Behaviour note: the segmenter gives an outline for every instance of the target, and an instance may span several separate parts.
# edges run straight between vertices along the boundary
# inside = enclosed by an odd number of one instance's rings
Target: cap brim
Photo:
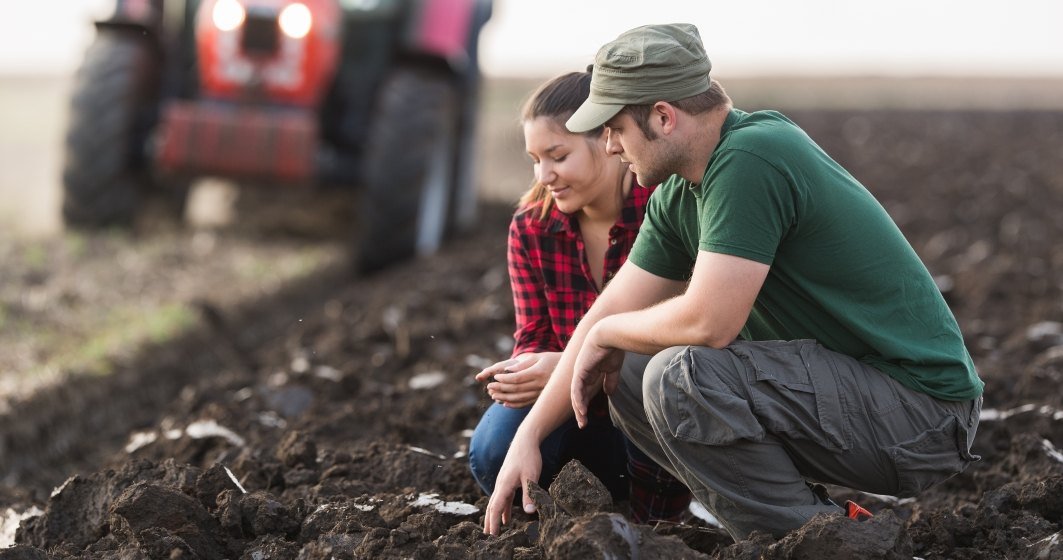
[[[566,127],[570,132],[577,133],[587,132],[600,126],[621,111],[625,105],[621,104],[601,104],[592,102],[588,100],[584,102],[566,123]]]

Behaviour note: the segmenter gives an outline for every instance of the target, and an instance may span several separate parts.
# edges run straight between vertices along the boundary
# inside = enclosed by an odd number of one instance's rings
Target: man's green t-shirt
[[[689,279],[698,251],[728,254],[770,265],[770,270],[741,335],[748,340],[816,339],[827,348],[857,358],[911,388],[945,400],[966,400],[980,395],[983,388],[954,317],[925,266],[884,209],[868,191],[791,121],[775,111],[747,112],[731,110],[700,185],[673,176],[653,193],[639,234],[628,260],[655,275],[676,280]]]

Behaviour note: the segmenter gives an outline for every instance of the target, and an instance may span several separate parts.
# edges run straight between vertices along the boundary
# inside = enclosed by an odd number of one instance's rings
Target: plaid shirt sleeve
[[[522,226],[527,218],[518,213],[511,222],[508,243],[508,267],[514,303],[516,326],[512,356],[528,352],[561,351],[560,344],[553,332],[547,301],[544,291],[545,282],[542,271],[536,264],[540,259],[538,254],[541,249],[536,236]]]

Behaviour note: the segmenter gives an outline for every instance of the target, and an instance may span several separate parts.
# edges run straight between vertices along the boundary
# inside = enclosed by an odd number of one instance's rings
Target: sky
[[[650,23],[690,22],[698,26],[715,71],[729,76],[774,74],[947,75],[1063,75],[1063,2],[1056,0],[892,0],[883,3],[864,0],[748,0],[724,2],[696,0],[504,0],[495,5],[497,18],[484,33],[484,67],[491,73],[507,75],[538,74],[579,69],[589,63],[600,46],[628,28]]]
[[[862,0],[749,0],[722,2],[703,0],[495,0],[494,17],[481,37],[482,66],[486,74],[498,76],[543,76],[581,68],[592,61],[597,48],[626,29],[648,23],[690,22],[698,26],[717,75],[740,76],[784,74],[931,75],[1010,75],[1063,76],[1063,0],[891,0],[885,3]],[[9,0],[5,17],[0,19],[0,73],[65,73],[75,69],[92,34],[91,17],[105,12],[113,0]]]

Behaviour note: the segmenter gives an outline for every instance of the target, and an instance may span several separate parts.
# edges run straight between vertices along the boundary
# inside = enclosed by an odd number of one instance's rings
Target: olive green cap
[[[565,124],[574,133],[586,132],[602,125],[627,105],[679,100],[709,90],[711,65],[696,26],[689,23],[645,25],[624,32],[597,52],[593,66],[589,97]]]

